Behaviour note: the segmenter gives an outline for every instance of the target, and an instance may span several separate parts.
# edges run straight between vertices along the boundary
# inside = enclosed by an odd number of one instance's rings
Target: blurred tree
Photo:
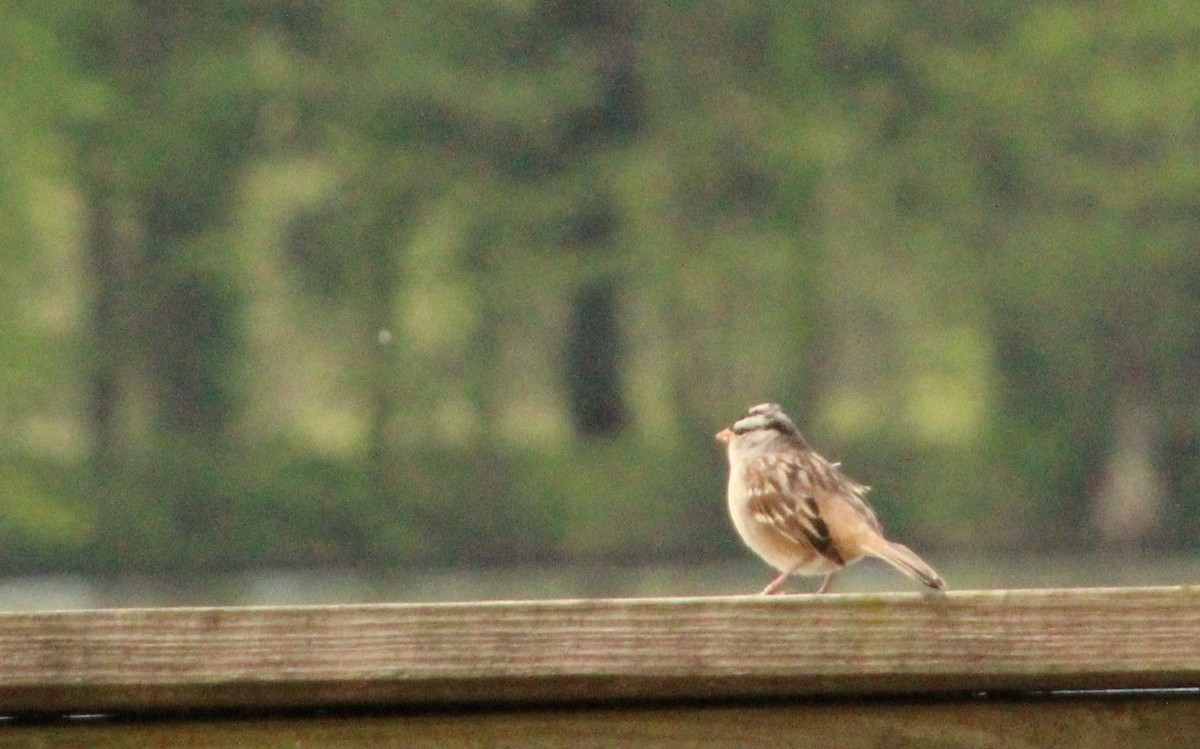
[[[571,409],[576,430],[582,437],[612,437],[618,435],[627,420],[622,394],[622,375],[620,361],[621,345],[615,283],[610,280],[594,280],[587,283],[575,296],[570,330],[570,344],[568,350],[568,381]]]
[[[43,4],[18,0],[0,7],[0,321],[0,488],[0,564],[7,567],[77,565],[95,519],[79,496],[72,468],[85,448],[75,414],[80,402],[76,368],[79,364],[77,302],[80,280],[76,242],[78,206],[71,192],[69,163],[60,125],[89,104],[89,89],[71,63],[71,51],[56,35],[55,12]]]
[[[21,537],[78,548],[94,515],[72,496],[94,501],[96,556],[110,568],[197,569],[258,564],[380,564],[717,554],[734,546],[720,502],[723,466],[711,434],[756,401],[781,400],[821,447],[879,486],[879,505],[898,534],[923,533],[947,543],[1046,546],[1108,538],[1121,548],[1186,543],[1199,525],[1200,455],[1196,158],[1200,13],[1185,4],[913,4],[886,0],[815,7],[780,2],[648,3],[547,0],[180,3],[128,0],[53,11],[18,1],[0,23],[0,199],[0,309],[11,322],[0,334],[6,391],[4,476],[20,487]],[[87,462],[89,490],[73,471],[43,470]]]
[[[1183,526],[1180,505],[1160,499],[1165,479],[1155,472],[1169,469],[1162,441],[1137,435],[1169,433],[1169,441],[1195,432],[1194,388],[1182,352],[1196,345],[1189,322],[1199,313],[1192,287],[1196,227],[1195,192],[1200,173],[1184,165],[1195,161],[1198,93],[1190,82],[1200,66],[1200,49],[1192,42],[1200,14],[1179,4],[1170,13],[1150,2],[1122,6],[1117,24],[1107,9],[1053,3],[1017,12],[1009,10],[981,45],[942,50],[930,70],[957,112],[955,141],[975,174],[967,192],[981,202],[961,212],[980,257],[996,347],[999,407],[991,434],[997,462],[1010,468],[1004,485],[1012,495],[1027,497],[1044,532],[1032,534],[1043,543],[1061,543],[1065,535],[1092,539],[1106,512],[1092,498],[1107,496],[1104,465],[1138,451],[1149,470],[1135,500],[1144,504],[1140,531],[1117,534],[1122,544],[1158,548]],[[1132,402],[1149,429],[1129,429],[1123,414]]]
[[[632,3],[595,0],[580,2],[558,0],[547,7],[550,20],[590,62],[596,97],[580,108],[566,113],[564,151],[572,155],[564,166],[576,169],[635,139],[643,117],[644,104],[636,54],[636,14]],[[573,297],[567,354],[567,390],[575,429],[582,437],[612,437],[618,435],[628,420],[624,395],[618,280],[613,271],[601,269],[584,278]],[[570,249],[596,257],[582,257],[583,268],[603,268],[605,257],[618,236],[615,224],[621,221],[602,193],[593,204],[582,204],[565,239]]]
[[[229,428],[240,401],[234,378],[240,336],[241,291],[234,285],[228,229],[240,176],[256,147],[261,98],[255,88],[246,46],[254,37],[254,18],[226,4],[164,4],[147,0],[108,7],[80,7],[68,17],[85,73],[105,87],[104,105],[81,126],[82,181],[89,219],[88,254],[93,286],[89,318],[95,355],[91,374],[90,409],[98,497],[105,497],[99,541],[103,560],[116,566],[158,567],[164,548],[172,548],[181,568],[225,566],[218,539],[227,533],[231,498],[223,480],[233,461]],[[158,543],[146,544],[144,523],[159,515]],[[130,478],[139,473],[150,482],[133,491]]]

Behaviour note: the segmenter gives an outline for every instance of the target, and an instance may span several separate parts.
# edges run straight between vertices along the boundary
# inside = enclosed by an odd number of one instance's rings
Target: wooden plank
[[[685,599],[594,600],[314,607],[137,609],[0,615],[0,713],[37,711],[74,712],[208,708],[640,700],[965,691],[1200,687],[1200,587],[1047,590]]]
[[[757,705],[670,707],[610,707],[439,712],[396,715],[197,720],[88,722],[0,729],[0,748],[88,746],[97,749],[156,746],[183,746],[199,749],[245,746],[266,749],[302,747],[395,749],[570,748],[653,746],[657,749],[719,747],[878,749],[882,747],[1055,747],[1059,749],[1125,749],[1144,746],[1185,749],[1200,746],[1200,698],[1162,696],[1093,696],[1071,698],[915,700],[783,702]]]

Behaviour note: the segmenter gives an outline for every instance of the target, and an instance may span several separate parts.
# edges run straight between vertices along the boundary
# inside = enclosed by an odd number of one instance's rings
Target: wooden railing
[[[1078,746],[1200,745],[1200,588],[1177,587],[805,596],[501,602],[416,605],[132,609],[0,614],[0,746],[574,746]]]

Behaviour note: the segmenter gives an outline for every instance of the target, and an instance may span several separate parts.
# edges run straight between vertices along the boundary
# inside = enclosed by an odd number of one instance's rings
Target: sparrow
[[[863,497],[870,488],[842,474],[839,463],[831,463],[811,448],[792,421],[777,404],[767,403],[751,407],[746,415],[716,435],[716,439],[726,445],[730,469],[727,493],[728,505],[733,524],[746,545],[780,573],[761,593],[779,594],[790,575],[825,575],[817,593],[828,592],[838,571],[867,555],[882,559],[901,572],[939,591],[946,587],[939,574],[908,547],[885,539],[881,524]]]

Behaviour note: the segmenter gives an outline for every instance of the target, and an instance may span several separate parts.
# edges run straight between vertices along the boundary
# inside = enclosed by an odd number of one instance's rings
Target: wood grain
[[[1069,698],[918,700],[902,698],[868,701],[799,700],[758,705],[626,706],[550,709],[471,710],[391,715],[161,720],[78,721],[70,724],[19,726],[0,731],[0,747],[89,747],[96,749],[155,747],[290,749],[297,747],[399,749],[555,749],[650,746],[656,749],[715,747],[770,749],[880,749],[887,746],[938,749],[997,749],[1013,747],[1054,747],[1058,749],[1129,749],[1133,747],[1192,749],[1200,744],[1200,700],[1165,696],[1143,697],[1128,695]]]
[[[126,711],[312,706],[561,703],[815,695],[910,694],[963,691],[1200,687],[1200,587],[1093,589],[686,599],[591,600],[313,607],[136,609],[0,615],[0,713]]]

